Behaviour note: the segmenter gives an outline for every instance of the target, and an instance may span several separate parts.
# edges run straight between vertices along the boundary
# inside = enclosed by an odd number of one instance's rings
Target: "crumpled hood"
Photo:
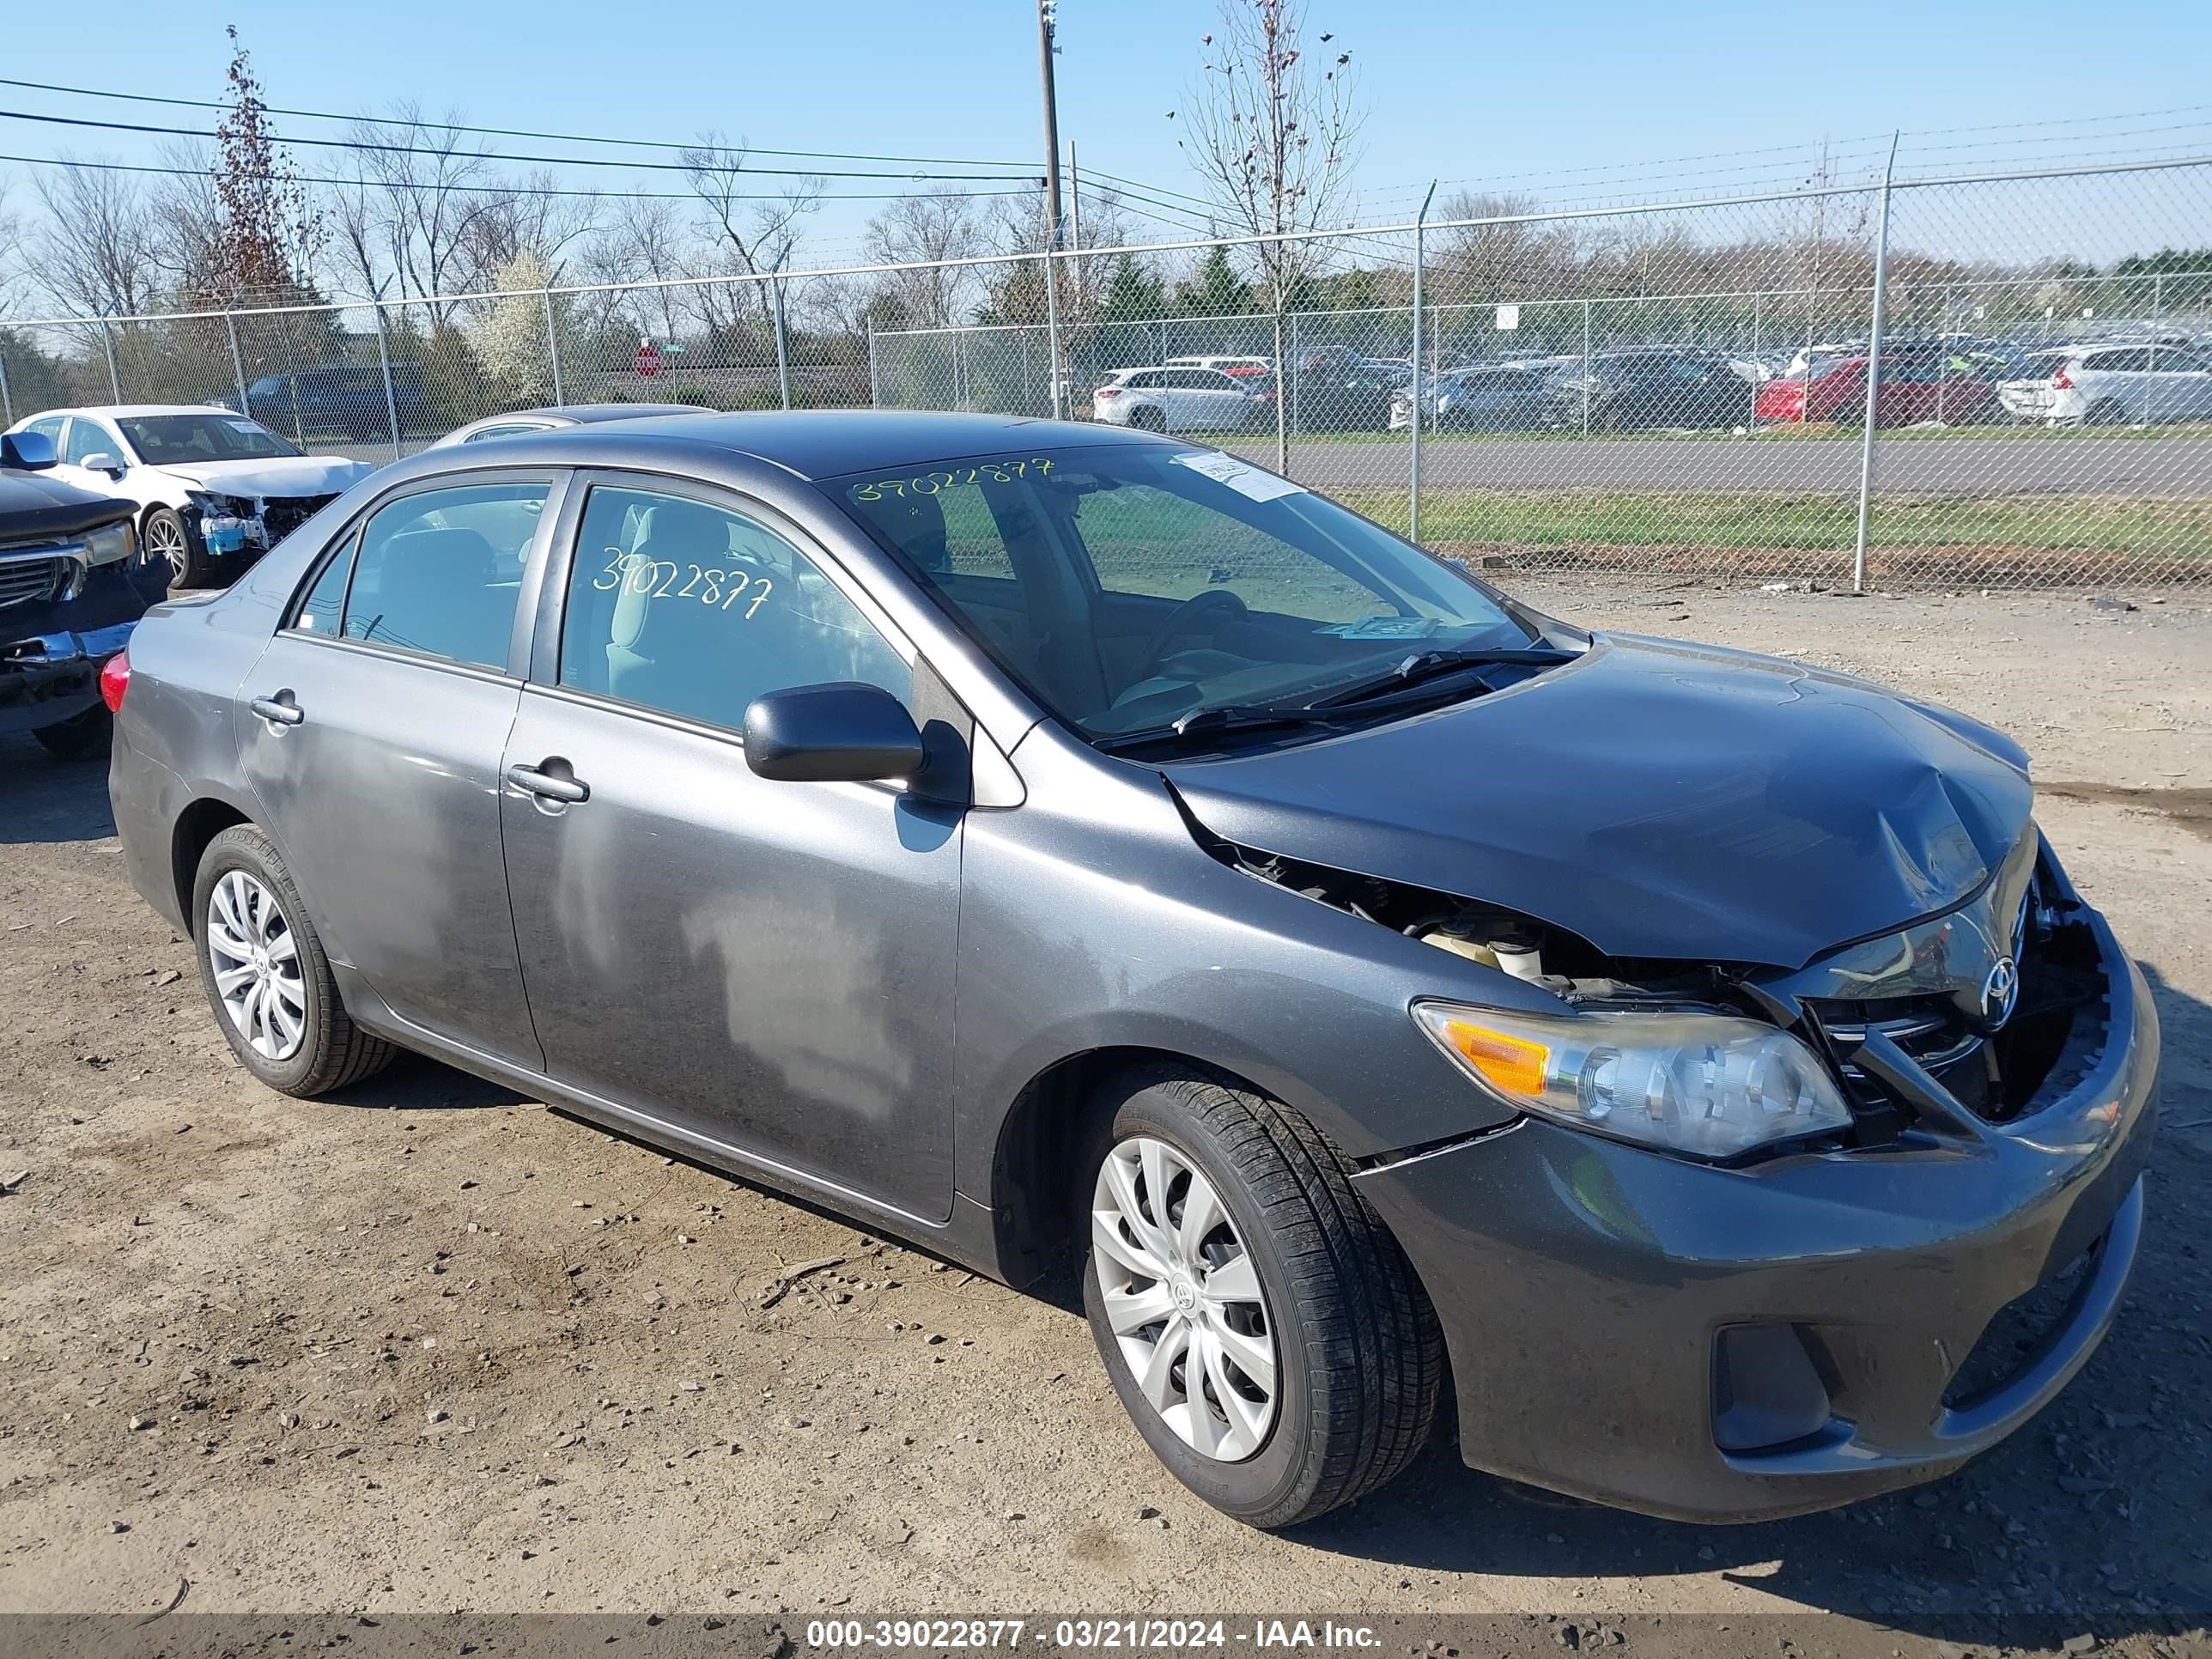
[[[234,496],[281,499],[318,496],[339,493],[375,470],[367,464],[339,458],[301,457],[207,462],[161,467],[160,471],[199,487]]]
[[[80,489],[46,473],[0,467],[0,545],[79,534],[106,524],[129,519],[134,511],[130,502]]]
[[[1833,946],[1888,931],[1958,904],[2000,865],[2027,828],[2033,800],[2024,752],[1998,732],[1946,709],[1912,702],[1862,681],[1770,658],[1662,641],[1601,635],[1582,659],[1502,691],[1384,726],[1266,753],[1170,763],[1162,769],[1200,824],[1229,841],[1309,862],[1432,888],[1513,909],[1578,934],[1609,955],[1748,962],[1795,969]]]

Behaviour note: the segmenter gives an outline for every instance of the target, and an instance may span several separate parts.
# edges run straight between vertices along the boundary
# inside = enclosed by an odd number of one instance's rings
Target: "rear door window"
[[[350,547],[333,559],[312,586],[295,619],[295,628],[485,667],[506,670],[520,585],[550,485],[531,482],[475,484],[424,491],[389,502],[372,514]]]

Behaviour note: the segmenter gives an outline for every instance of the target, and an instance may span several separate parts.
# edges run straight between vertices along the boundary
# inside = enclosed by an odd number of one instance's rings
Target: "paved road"
[[[1860,447],[1847,441],[1607,438],[1580,440],[1494,438],[1436,440],[1423,447],[1424,485],[1565,489],[1856,491],[1860,465]],[[2058,435],[2021,438],[1903,438],[1879,446],[1877,483],[1888,491],[1994,495],[2056,493],[2170,497],[2212,496],[2212,439]],[[1316,441],[1292,441],[1291,476],[1318,487],[1403,484],[1407,477],[1407,443]],[[1226,447],[1265,465],[1273,465],[1273,444],[1238,440]]]

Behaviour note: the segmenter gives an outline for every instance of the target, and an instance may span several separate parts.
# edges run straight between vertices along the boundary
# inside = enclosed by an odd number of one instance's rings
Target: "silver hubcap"
[[[299,1050],[305,1035],[307,1004],[295,936],[271,890],[245,870],[231,870],[221,877],[210,894],[205,937],[216,994],[231,1024],[258,1054],[276,1062],[288,1060]]]
[[[166,517],[156,517],[149,523],[145,542],[145,551],[149,560],[161,559],[180,578],[186,565],[186,550],[181,526]]]
[[[1094,1187],[1091,1256],[1108,1320],[1140,1393],[1180,1438],[1204,1455],[1227,1463],[1249,1458],[1263,1444],[1276,1413],[1278,1362],[1273,1328],[1255,1263],[1207,1178],[1167,1143],[1136,1136],[1116,1145],[1103,1162]]]

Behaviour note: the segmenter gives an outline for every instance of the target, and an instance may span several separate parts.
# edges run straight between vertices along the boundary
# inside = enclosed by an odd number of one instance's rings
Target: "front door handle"
[[[297,726],[305,720],[304,712],[293,699],[293,694],[288,687],[273,696],[255,697],[250,701],[249,708],[255,715],[279,726]]]
[[[586,784],[572,777],[559,776],[537,768],[518,763],[509,767],[505,775],[508,782],[525,792],[544,799],[567,804],[582,803],[589,799],[590,790]]]

